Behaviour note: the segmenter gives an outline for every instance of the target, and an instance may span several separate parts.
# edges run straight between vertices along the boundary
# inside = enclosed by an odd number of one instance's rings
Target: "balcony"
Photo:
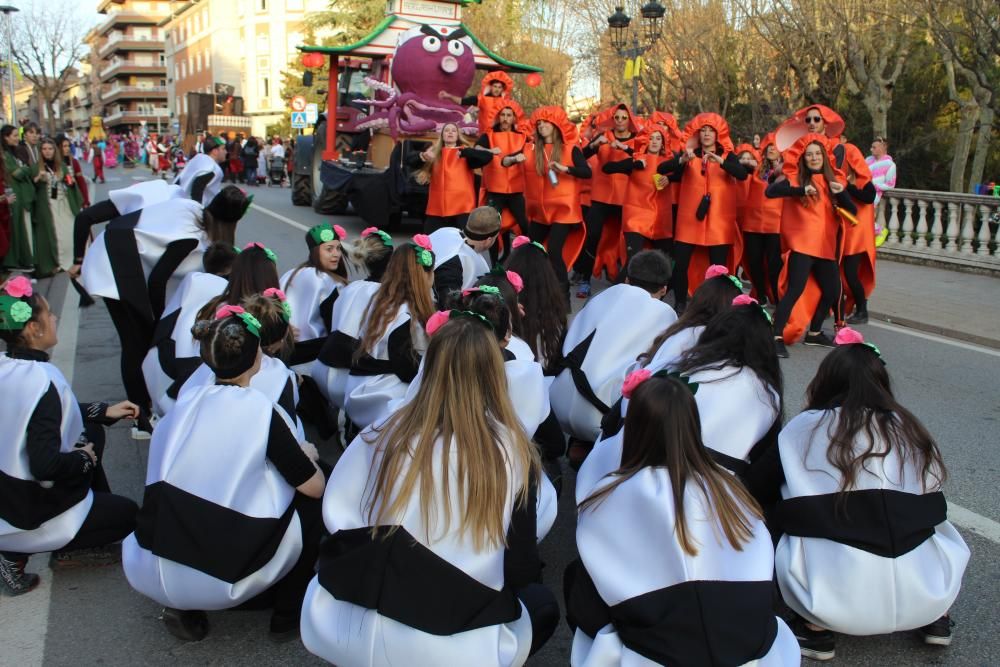
[[[166,75],[166,68],[165,64],[156,62],[150,63],[141,63],[132,59],[119,59],[114,61],[99,71],[99,78],[102,83],[122,74],[155,75]]]
[[[170,110],[166,107],[158,107],[151,109],[148,114],[146,111],[129,110],[115,111],[104,117],[104,121],[107,126],[111,126],[125,124],[138,124],[145,120],[148,123],[168,123]]]
[[[96,35],[103,36],[113,28],[118,26],[141,25],[155,26],[168,16],[165,14],[141,13],[129,11],[120,11],[109,14],[108,18],[97,26],[95,30]]]
[[[111,54],[117,52],[150,51],[163,51],[165,48],[165,41],[157,38],[141,38],[125,35],[113,36],[97,50],[99,57],[106,58]]]
[[[121,86],[115,85],[101,91],[100,98],[103,103],[110,103],[116,100],[134,99],[137,100],[147,100],[166,99],[167,94],[167,90],[165,86]]]

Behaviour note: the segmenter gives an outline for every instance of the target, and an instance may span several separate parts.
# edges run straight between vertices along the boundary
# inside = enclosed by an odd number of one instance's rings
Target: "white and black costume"
[[[676,516],[669,470],[649,466],[618,486],[597,505],[581,511],[577,527],[577,545],[581,559],[567,573],[567,615],[575,632],[571,656],[572,667],[682,665],[753,665],[783,667],[800,664],[800,649],[791,630],[773,613],[773,551],[771,538],[762,520],[752,519],[753,535],[740,551],[733,548],[723,535],[712,507],[697,484],[688,484],[683,495],[687,532],[699,551],[693,556],[685,552],[675,533]],[[593,488],[578,490],[585,498],[614,480],[603,476]]]
[[[190,159],[180,173],[175,177],[173,184],[180,186],[189,198],[203,205],[207,206],[221,190],[224,174],[219,164],[209,155],[202,153],[198,153]]]
[[[443,308],[447,306],[446,301],[449,293],[473,287],[479,277],[489,272],[490,266],[487,255],[481,254],[468,245],[462,232],[454,227],[443,227],[429,234],[434,253],[434,290],[439,307]]]
[[[552,383],[550,398],[552,408],[564,430],[572,436],[588,442],[596,440],[600,430],[601,419],[618,397],[627,369],[640,353],[648,349],[657,334],[678,318],[670,306],[651,297],[645,289],[621,283],[592,298],[570,323],[563,345],[563,369]]]
[[[841,496],[842,475],[826,458],[839,413],[838,409],[804,411],[789,422],[779,435],[779,450],[784,479],[774,521],[783,533],[774,556],[777,578],[785,603],[809,622],[834,631],[852,635],[882,634],[926,626],[945,614],[956,599],[970,553],[960,534],[946,519],[947,505],[942,493],[928,480],[928,492],[912,459],[901,462],[898,447],[886,456],[869,458],[858,471],[854,486]],[[854,444],[859,455],[868,448],[867,434],[862,430]],[[878,442],[872,452],[885,452],[885,444]]]
[[[467,534],[459,532],[455,523],[461,514],[457,492],[452,499],[452,527],[424,525],[417,494],[409,500],[391,536],[386,537],[389,526],[379,527],[373,536],[367,503],[380,452],[363,439],[375,436],[368,430],[353,441],[335,467],[323,501],[323,517],[331,536],[322,547],[317,577],[310,583],[303,606],[301,629],[303,643],[313,653],[339,665],[405,664],[410,666],[473,665],[480,667],[522,665],[534,641],[540,645],[542,630],[533,627],[533,620],[539,625],[536,599],[554,603],[550,593],[539,584],[541,571],[537,545],[554,522],[556,509],[555,492],[544,476],[522,505],[515,507],[516,488],[509,486],[504,512],[508,546],[487,546],[476,553]],[[435,452],[434,471],[441,470],[442,442]],[[443,519],[442,501],[436,498],[432,515]],[[450,489],[458,489],[457,476],[452,473]],[[509,479],[514,480],[520,476],[512,469]]]
[[[186,276],[167,304],[162,315],[155,328],[151,347],[143,362],[142,369],[155,414],[162,417],[172,407],[181,386],[201,363],[200,346],[190,333],[199,311],[210,301],[224,291],[228,283],[226,279],[213,274],[197,271]]]
[[[411,317],[409,307],[403,303],[371,350],[352,363],[350,373],[345,386],[345,411],[349,419],[359,428],[364,428],[388,415],[390,401],[404,397],[408,385],[416,375],[427,341],[423,327]],[[364,337],[366,324],[359,332],[359,340]]]
[[[344,285],[335,280],[328,274],[309,266],[289,270],[278,280],[291,308],[291,317],[290,324],[298,330],[294,351],[290,363],[305,372],[309,369],[302,365],[314,361],[331,330],[331,320],[333,307],[339,295],[339,289]]]
[[[314,476],[316,470],[299,446],[287,417],[266,395],[251,388],[216,383],[185,392],[155,430],[150,446],[145,492],[135,531],[123,544],[122,561],[126,576],[133,589],[165,606],[185,610],[211,610],[235,607],[280,582],[286,583],[295,570],[308,579],[315,559],[310,531],[310,519],[303,515],[302,495],[294,489]],[[285,607],[297,608],[297,600],[285,601]],[[276,591],[275,609],[282,604]]]
[[[78,404],[67,380],[43,352],[20,347],[0,356],[0,422],[4,428],[0,440],[0,551],[15,555],[95,547],[120,540],[133,529],[137,507],[130,499],[110,494],[103,471],[85,452],[76,450],[77,445],[90,440],[100,461],[104,440],[102,428],[87,428],[115,422],[105,418],[107,403]]]

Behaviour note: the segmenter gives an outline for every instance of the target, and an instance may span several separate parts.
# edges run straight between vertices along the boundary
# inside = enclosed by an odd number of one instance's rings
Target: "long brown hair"
[[[689,532],[685,516],[684,500],[686,484],[696,484],[706,498],[705,506],[715,513],[722,535],[738,552],[753,536],[752,521],[763,516],[758,504],[739,481],[713,461],[702,441],[699,413],[692,394],[682,382],[673,378],[653,376],[641,384],[633,391],[625,419],[621,463],[619,468],[610,474],[614,480],[582,501],[577,509],[582,512],[599,504],[619,486],[647,467],[664,468],[670,478],[675,514],[675,533],[685,553],[694,556],[699,551]]]
[[[804,187],[812,182],[812,178],[813,172],[806,165],[806,152],[810,146],[818,146],[821,150],[823,160],[823,164],[820,172],[826,181],[826,186],[828,190],[830,184],[836,181],[836,177],[832,165],[830,164],[828,152],[826,147],[817,141],[812,141],[806,146],[801,155],[798,162],[798,172],[799,186]],[[807,206],[812,206],[815,202],[814,198],[807,196],[800,198],[802,205]]]
[[[567,329],[566,296],[544,251],[533,243],[529,243],[512,250],[505,267],[519,274],[523,280],[524,290],[517,296],[525,311],[524,317],[519,318],[520,326],[513,332],[526,342],[537,359],[550,366],[561,357],[563,340]]]
[[[830,429],[827,461],[842,474],[841,492],[849,491],[855,484],[858,474],[870,459],[884,459],[894,450],[898,451],[901,467],[910,459],[920,472],[925,492],[930,478],[936,487],[942,486],[947,476],[939,448],[931,435],[918,419],[895,399],[886,367],[876,352],[866,345],[852,344],[837,347],[826,356],[806,391],[806,410],[829,410],[840,408],[836,424]],[[867,437],[867,447],[860,451],[855,446],[866,443],[861,434]],[[878,442],[884,443],[884,451],[874,451]]]
[[[364,327],[364,334],[354,355],[355,361],[371,351],[377,342],[384,334],[391,321],[396,317],[400,306],[406,304],[416,325],[423,327],[434,311],[431,290],[433,272],[418,263],[415,249],[409,242],[397,248],[392,255],[378,290],[369,304],[363,317]]]
[[[240,305],[245,297],[260,293],[269,288],[279,288],[279,279],[274,262],[266,256],[266,251],[253,245],[238,254],[234,260],[228,278],[228,284],[221,294],[208,301],[197,314],[197,320],[212,320],[217,309],[222,305]]]
[[[39,157],[43,167],[47,167],[53,169],[53,175],[56,180],[61,180],[65,172],[65,167],[60,148],[52,138],[46,137],[39,142]],[[53,159],[51,165],[45,158],[41,156],[41,147],[50,144],[53,148]]]
[[[546,143],[539,133],[537,123],[534,134],[535,169],[538,175],[545,176],[548,167],[544,149]],[[563,152],[563,138],[561,129],[556,124],[550,123],[553,128],[551,160],[556,161],[561,160]],[[548,121],[538,121],[541,122],[550,122]]]
[[[286,283],[286,289],[290,288],[295,278],[303,269],[311,267],[320,273],[330,276],[333,280],[341,285],[347,285],[346,250],[342,242],[338,240],[336,241],[341,244],[341,259],[337,267],[334,271],[328,271],[322,268],[319,256],[321,245],[318,245],[310,249],[306,260],[297,266],[289,277]]]
[[[502,357],[494,335],[479,322],[457,316],[440,328],[431,339],[424,361],[424,375],[416,396],[375,431],[362,437],[385,454],[372,470],[366,493],[369,519],[373,526],[395,524],[414,495],[418,494],[422,521],[429,535],[452,526],[452,492],[458,492],[460,513],[457,529],[471,536],[475,551],[507,544],[504,523],[508,489],[513,489],[517,504],[527,502],[530,480],[540,478],[540,456],[524,432],[510,401]],[[439,440],[443,442],[439,470],[434,465]],[[450,489],[450,472],[454,468],[459,488]],[[438,496],[444,509],[443,518],[434,512]],[[452,464],[453,449],[457,460]]]
[[[455,127],[458,134],[456,145],[459,148],[472,146],[473,142],[462,133],[457,123],[451,122],[443,124],[433,144],[435,155],[434,159],[429,162],[425,162],[414,175],[415,180],[419,183],[423,185],[429,184],[432,176],[434,166],[441,157],[444,147],[443,133],[445,128],[450,125]]]

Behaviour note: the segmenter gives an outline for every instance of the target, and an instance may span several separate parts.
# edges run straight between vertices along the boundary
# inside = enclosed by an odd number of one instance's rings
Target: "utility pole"
[[[15,89],[12,49],[12,13],[20,11],[17,7],[6,5],[1,5],[0,10],[5,16],[5,21],[7,32],[7,72],[10,82],[9,91],[10,121],[11,125],[17,126],[17,114],[14,87]]]

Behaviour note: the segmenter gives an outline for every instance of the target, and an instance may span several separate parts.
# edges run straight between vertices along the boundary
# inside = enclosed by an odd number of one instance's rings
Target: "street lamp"
[[[5,16],[5,21],[7,29],[7,71],[10,81],[10,111],[11,125],[16,126],[16,104],[14,87],[15,87],[12,57],[12,13],[20,11],[17,7],[6,5],[1,5],[0,10]]]
[[[614,13],[607,18],[611,44],[621,57],[635,60],[649,50],[659,38],[662,27],[662,20],[666,13],[666,8],[657,0],[650,0],[640,8],[640,14],[642,18],[642,30],[630,30],[632,19],[624,10],[624,6],[617,6]],[[633,71],[632,109],[634,113],[638,113],[638,78],[637,73]],[[640,44],[640,31],[644,42]]]

